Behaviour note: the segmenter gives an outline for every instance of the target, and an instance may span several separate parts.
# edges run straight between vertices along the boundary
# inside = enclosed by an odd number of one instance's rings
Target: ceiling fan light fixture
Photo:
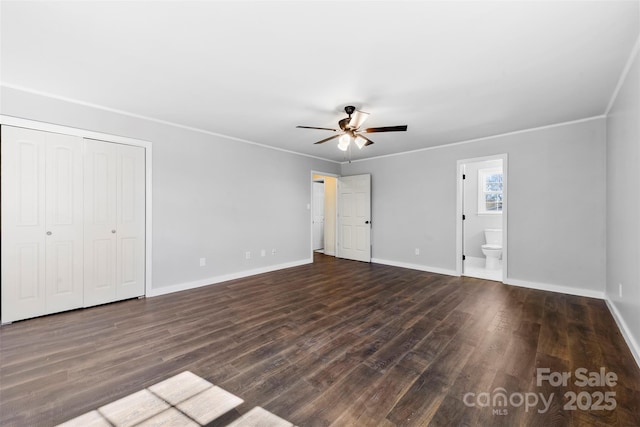
[[[351,136],[347,134],[343,134],[339,139],[338,146],[339,149],[343,151],[347,151],[351,141]]]
[[[361,136],[359,135],[357,135],[355,139],[355,143],[359,149],[362,149],[365,145],[367,141]]]
[[[353,114],[349,123],[349,127],[352,129],[356,130],[357,129],[365,122],[369,115],[370,114],[362,111],[356,110]]]

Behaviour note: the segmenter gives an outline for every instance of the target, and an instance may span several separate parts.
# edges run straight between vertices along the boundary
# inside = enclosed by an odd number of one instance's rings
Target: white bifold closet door
[[[78,137],[2,125],[2,321],[7,322],[82,307],[83,303],[83,278],[82,155],[83,139]]]
[[[84,237],[85,257],[84,282],[84,306],[90,306],[145,295],[145,148],[85,139],[84,185]]]
[[[1,319],[3,323],[140,296],[145,294],[145,148],[85,139],[79,137],[2,125],[1,151],[2,243]]]

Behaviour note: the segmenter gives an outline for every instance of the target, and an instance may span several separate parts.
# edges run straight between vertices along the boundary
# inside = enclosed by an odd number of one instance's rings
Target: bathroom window
[[[479,185],[478,194],[478,214],[501,214],[503,206],[503,175],[502,168],[487,168],[478,170],[478,181]]]

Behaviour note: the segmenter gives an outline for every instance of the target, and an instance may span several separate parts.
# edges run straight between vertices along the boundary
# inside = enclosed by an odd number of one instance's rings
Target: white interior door
[[[7,322],[45,314],[45,238],[46,234],[45,219],[45,179],[46,133],[2,125],[2,252],[2,321]]]
[[[338,177],[338,257],[361,261],[370,262],[371,258],[371,174]]]
[[[2,206],[2,322],[8,322],[81,307],[83,302],[82,149],[82,139],[77,137],[8,126],[2,126]]]
[[[87,253],[87,261],[85,265],[85,305],[90,306],[145,295],[145,152],[144,148],[87,139],[85,149],[85,245]]]
[[[319,250],[324,248],[324,215],[325,205],[324,201],[325,197],[325,193],[324,182],[313,182],[313,250]]]
[[[117,154],[116,145],[88,139],[85,142],[85,151],[84,180],[85,184],[84,201],[85,231],[84,237],[85,243],[85,279],[84,284],[85,294],[84,303],[86,307],[116,300],[116,184]]]
[[[116,295],[118,300],[145,295],[145,149],[141,147],[117,144],[117,157],[116,180],[117,185],[116,198],[116,257]]]
[[[83,307],[83,178],[82,138],[48,132],[47,137],[46,164],[46,200],[45,204],[46,244],[46,314]]]

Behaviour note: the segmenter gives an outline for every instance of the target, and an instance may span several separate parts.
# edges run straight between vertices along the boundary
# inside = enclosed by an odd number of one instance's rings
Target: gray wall
[[[560,286],[598,294],[604,293],[605,268],[605,118],[501,136],[458,145],[344,164],[342,175],[372,173],[372,234],[373,256],[381,260],[418,265],[428,269],[456,271],[456,165],[458,160],[508,153],[508,279],[513,283],[531,283]],[[422,249],[417,257],[413,252],[415,247]]]
[[[310,243],[310,170],[346,175],[372,173],[373,255],[377,259],[412,264],[454,272],[456,263],[456,160],[509,153],[509,183],[508,274],[512,281],[560,285],[580,291],[602,292],[606,282],[606,293],[634,341],[637,354],[640,337],[640,193],[636,171],[640,170],[640,88],[638,56],[607,118],[502,136],[458,145],[341,165],[278,151],[189,130],[5,88],[0,92],[2,114],[151,141],[153,145],[153,289],[159,289],[309,259]],[[206,256],[209,265],[199,268],[198,259]],[[247,249],[253,252],[252,260],[243,259]],[[623,298],[618,297],[618,283],[623,283]],[[257,256],[261,249],[267,249],[267,257]],[[419,256],[413,255],[415,247],[422,249]],[[278,249],[275,256],[269,255],[272,248]]]
[[[2,94],[2,113],[42,121],[153,141],[153,197],[154,231],[153,258],[154,289],[308,259],[310,246],[310,213],[305,207],[310,201],[310,170],[347,174],[372,173],[373,256],[378,259],[405,263],[454,272],[456,267],[456,160],[509,153],[509,186],[508,273],[511,280],[564,286],[578,290],[603,292],[605,278],[605,120],[601,119],[496,137],[470,143],[340,165],[274,150],[4,88]],[[207,257],[207,267],[198,267],[199,257]],[[243,258],[247,249],[255,255],[248,261]],[[261,249],[267,249],[268,257],[255,256]],[[278,249],[275,258],[270,255],[270,248]],[[420,248],[420,255],[414,255],[415,247]]]
[[[607,119],[607,270],[606,291],[607,297],[626,325],[626,331],[634,343],[636,358],[640,364],[640,187],[638,175],[640,171],[640,61],[638,52]],[[619,297],[619,284],[623,284],[623,295]]]
[[[493,168],[502,166],[502,162],[499,160],[467,163],[465,166],[465,172],[466,178],[464,182],[464,208],[463,212],[466,217],[464,224],[464,253],[466,256],[483,258],[486,256],[482,252],[481,246],[486,243],[484,233],[484,229],[502,229],[502,215],[490,214],[478,214],[478,170],[485,168]]]
[[[152,142],[153,162],[153,289],[205,281],[211,278],[310,260],[311,236],[310,213],[307,207],[311,200],[310,183],[312,169],[338,174],[339,164],[274,150],[189,130],[10,89],[1,88],[2,114],[144,140]],[[200,257],[208,259],[205,267],[198,266]],[[250,261],[244,258],[245,251],[253,252]],[[262,249],[267,251],[267,257],[259,256]],[[270,251],[275,248],[277,252],[275,256]]]

